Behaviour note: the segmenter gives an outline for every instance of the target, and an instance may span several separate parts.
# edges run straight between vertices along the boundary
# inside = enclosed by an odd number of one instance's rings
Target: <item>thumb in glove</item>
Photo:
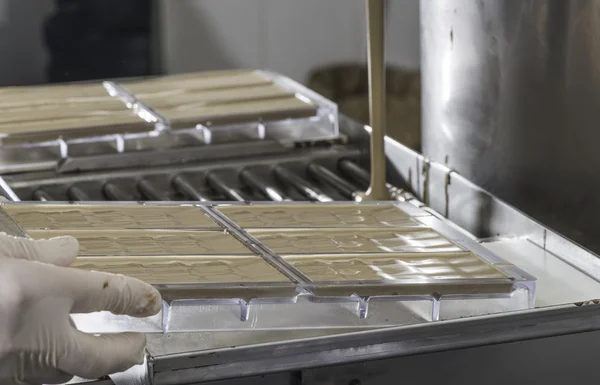
[[[144,334],[130,333],[96,336],[80,332],[72,324],[69,314],[102,311],[139,317],[146,317],[159,313],[162,300],[156,289],[136,279],[119,275],[87,271],[68,267],[76,258],[78,251],[78,243],[72,236],[37,241],[0,234],[0,328],[0,384],[48,384],[65,382],[74,376],[91,379],[122,371],[143,361],[146,341]]]

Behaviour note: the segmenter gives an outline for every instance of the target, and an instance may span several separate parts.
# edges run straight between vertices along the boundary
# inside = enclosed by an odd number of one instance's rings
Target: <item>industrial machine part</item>
[[[600,87],[598,43],[600,37],[599,0],[564,1],[540,0],[506,1],[484,0],[480,1],[454,0],[441,2],[421,0],[421,39],[423,92],[423,151],[426,156],[447,166],[544,223],[596,252],[600,251],[599,200],[600,175],[598,171],[597,125],[600,120]]]
[[[359,162],[345,177],[350,177],[368,163],[359,147],[347,144],[339,132],[337,106],[306,88],[280,75],[262,71],[219,71],[210,73],[177,75],[124,83],[104,82],[104,89],[100,84],[41,87],[11,88],[2,93],[0,103],[5,112],[0,119],[0,127],[12,127],[0,152],[0,171],[6,176],[5,195],[14,200],[152,200],[299,200],[330,200],[351,198],[363,187],[344,182],[351,191],[340,197],[337,186],[319,187],[332,178],[322,172],[308,176],[311,167],[336,169],[338,161]],[[115,122],[112,116],[98,118],[94,110],[99,103],[105,111],[107,105],[117,109],[124,121]],[[22,110],[29,102],[38,113],[33,118],[23,116]],[[132,133],[122,123],[132,124],[146,132]],[[16,143],[11,133],[27,137],[28,143]],[[26,118],[29,125],[26,133],[21,132],[22,124],[14,124]],[[67,137],[53,138],[65,130],[75,133]],[[84,119],[83,125],[91,129],[79,130],[77,117]],[[256,102],[268,109],[259,109]]]
[[[272,141],[243,142],[205,145],[193,144],[188,147],[159,151],[144,151],[121,154],[110,151],[89,156],[68,158],[55,168],[59,161],[48,161],[48,170],[8,174],[4,174],[4,194],[14,200],[63,201],[93,201],[170,200],[189,201],[302,200],[322,201],[349,200],[368,185],[368,156],[359,145],[327,143],[314,147],[292,147]],[[148,167],[142,168],[125,166],[145,163]],[[79,172],[62,172],[63,169],[82,170]],[[96,146],[90,143],[89,148]]]

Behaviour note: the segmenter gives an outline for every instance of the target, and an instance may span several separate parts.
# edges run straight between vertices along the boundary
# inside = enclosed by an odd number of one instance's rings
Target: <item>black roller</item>
[[[134,197],[126,193],[120,188],[114,184],[109,182],[103,185],[103,192],[107,199],[114,201],[135,201]]]
[[[141,180],[138,184],[138,189],[147,200],[154,201],[169,201],[171,200],[168,194],[162,192],[157,189],[153,184],[153,183],[147,180]]]
[[[362,187],[367,188],[370,183],[370,173],[352,161],[347,159],[344,159],[339,162],[338,166],[340,170],[346,176],[350,178],[359,183]]]
[[[358,189],[353,185],[342,178],[330,170],[323,166],[315,163],[311,163],[308,167],[308,171],[311,176],[320,181],[327,184],[336,190],[349,199],[354,199],[357,193]]]
[[[208,183],[212,188],[226,196],[229,199],[237,201],[245,201],[250,200],[242,192],[227,185],[215,172],[208,173],[207,179]]]
[[[37,189],[39,190],[34,191],[32,195],[33,199],[39,201],[54,201],[53,197],[48,193],[45,191],[41,189]]]
[[[330,202],[334,200],[322,192],[314,186],[308,181],[289,170],[281,166],[276,166],[274,170],[275,175],[283,184],[287,184],[293,187],[308,199],[321,202]]]
[[[273,186],[267,182],[260,176],[249,170],[245,169],[240,172],[240,177],[243,182],[254,189],[259,191],[266,196],[270,200],[279,202],[284,201],[291,201],[282,191],[280,191],[277,187]]]
[[[193,186],[185,177],[179,175],[172,178],[172,183],[175,189],[182,194],[189,198],[193,200],[204,202],[205,201],[209,201],[212,199],[204,195]]]
[[[67,194],[68,192],[69,199],[73,201],[89,201],[93,200],[88,196],[89,195],[79,188],[75,186],[73,186],[69,188]]]
[[[365,189],[369,188],[370,182],[370,172],[367,170],[361,167],[352,161],[346,159],[339,162],[338,166],[340,170],[344,175],[353,180],[357,182]],[[386,183],[387,188],[393,196],[397,196],[403,190],[398,188],[397,188],[388,183]]]

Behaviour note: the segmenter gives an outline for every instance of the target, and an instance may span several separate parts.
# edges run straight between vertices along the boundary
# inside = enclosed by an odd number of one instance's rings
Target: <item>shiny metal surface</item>
[[[141,180],[137,185],[138,189],[141,193],[144,198],[149,201],[167,201],[171,200],[169,196],[165,193],[159,190],[151,181],[147,180]]]
[[[112,183],[106,183],[102,186],[103,194],[106,196],[108,200],[125,201],[129,201],[133,200],[133,196],[129,195],[122,191],[119,187]]]
[[[345,197],[349,199],[354,199],[359,192],[356,187],[325,167],[321,165],[312,163],[308,167],[308,173],[314,178],[321,181],[326,184],[330,186],[338,191]]]
[[[243,201],[250,200],[244,194],[241,190],[233,188],[226,183],[218,174],[214,172],[210,172],[206,178],[209,185],[214,189],[218,191],[229,199],[236,201]],[[208,200],[207,198],[203,200]]]
[[[46,169],[54,167],[56,163],[56,159],[59,155],[55,149],[48,147],[36,147],[38,148],[22,149],[3,149],[0,153],[0,172],[5,173],[10,173],[28,171],[34,171]]]
[[[308,181],[305,179],[297,175],[293,171],[281,166],[276,166],[274,169],[275,176],[283,183],[291,186],[300,192],[303,196],[312,201],[327,202],[333,201],[333,199],[325,194]]]
[[[421,0],[422,75],[423,83],[423,149],[425,156],[440,162],[551,227],[594,250],[600,251],[600,227],[598,190],[600,186],[598,167],[600,156],[598,149],[600,114],[600,0],[524,0],[520,1],[468,0],[431,1]]]
[[[209,200],[205,195],[200,192],[184,177],[180,175],[176,175],[171,181],[172,186],[179,192],[184,195],[194,200],[201,201],[205,201]]]
[[[78,187],[72,186],[67,190],[67,194],[71,200],[76,201],[89,201],[91,200],[89,196],[82,190]]]
[[[48,193],[42,190],[37,190],[33,192],[32,197],[33,200],[42,201],[50,201],[54,200]]]
[[[237,144],[208,145],[177,148],[155,152],[151,151],[143,152],[126,152],[108,155],[105,153],[96,155],[79,157],[68,157],[61,160],[57,168],[59,172],[64,174],[76,172],[104,170],[136,167],[167,166],[176,163],[206,162],[217,159],[227,158],[229,154],[234,153],[239,157],[256,155],[279,154],[285,153],[287,148],[274,141],[266,141],[246,142],[243,147]]]
[[[170,385],[193,384],[207,381],[313,368],[345,363],[355,363],[370,360],[446,351],[523,340],[535,339],[560,335],[566,332],[588,332],[600,329],[600,306],[578,307],[571,306],[567,308],[533,311],[526,314],[515,313],[507,315],[482,317],[478,319],[462,320],[405,328],[395,328],[292,341],[269,343],[260,346],[213,350],[184,355],[177,354],[162,356],[154,355],[154,385]]]
[[[240,173],[240,177],[243,183],[250,187],[254,190],[259,192],[270,200],[279,202],[284,201],[290,200],[283,191],[282,191],[277,187],[271,184],[260,175],[251,170],[247,169],[243,169]]]
[[[54,171],[45,171],[5,175],[0,180],[1,193],[13,200],[72,200],[76,201],[85,200],[93,201],[114,200],[134,201],[139,200],[179,200],[214,201],[274,200],[278,201],[283,199],[302,200],[318,199],[342,200],[347,199],[331,187],[311,178],[306,165],[312,162],[330,171],[333,175],[339,175],[338,162],[342,159],[350,160],[359,165],[364,164],[366,159],[359,147],[348,145],[323,145],[315,147],[288,148],[284,153],[276,155],[268,153],[245,157],[237,156],[240,152],[231,147],[222,148],[222,159],[204,162],[174,163],[164,167],[129,168],[114,170],[100,168],[96,171],[65,173]],[[283,179],[275,170],[285,170],[287,176],[293,175],[293,183]],[[347,183],[356,179],[353,174],[340,179]],[[314,196],[307,196],[308,192],[305,188],[309,188]],[[243,147],[246,143],[237,145]]]

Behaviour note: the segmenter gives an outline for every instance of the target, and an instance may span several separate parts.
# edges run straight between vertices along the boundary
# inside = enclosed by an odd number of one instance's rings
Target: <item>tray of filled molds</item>
[[[252,71],[214,71],[147,78],[131,81],[111,81],[53,86],[19,87],[0,88],[0,141],[3,146],[0,152],[0,169],[5,173],[59,169],[63,172],[69,171],[74,160],[98,163],[97,158],[109,156],[127,158],[136,153],[162,151],[161,156],[188,162],[204,158],[207,145],[255,142],[280,142],[287,144],[333,140],[340,136],[337,105],[293,80],[272,72],[256,70]],[[176,155],[185,148],[184,154]]]
[[[129,275],[154,285],[163,295],[164,305],[161,314],[143,320],[101,312],[88,315],[74,315],[75,323],[84,331],[102,333],[128,331],[157,332],[237,330],[311,329],[326,328],[355,329],[415,324],[468,316],[526,309],[534,306],[536,279],[515,266],[505,262],[473,240],[469,235],[428,211],[406,202],[338,203],[166,203],[88,203],[84,204],[3,202],[0,218],[3,232],[38,239],[64,235],[73,235],[80,241],[80,254],[73,267]]]
[[[127,82],[104,82],[104,86],[113,95],[120,98],[126,105],[137,111],[141,119],[149,115],[157,117],[157,129],[168,129],[175,133],[199,133],[205,143],[211,143],[214,138],[230,137],[264,139],[276,139],[298,142],[330,139],[339,137],[338,108],[336,104],[291,79],[273,72],[260,70],[246,71],[215,71],[167,76]]]

